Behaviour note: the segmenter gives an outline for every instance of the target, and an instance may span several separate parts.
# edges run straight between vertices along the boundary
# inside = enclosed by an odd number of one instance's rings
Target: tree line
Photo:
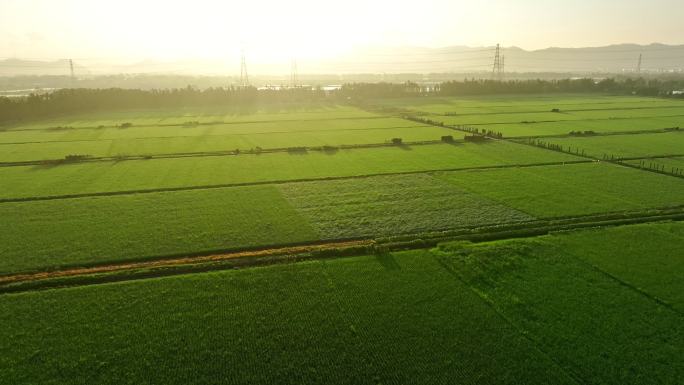
[[[0,97],[0,122],[8,122],[39,117],[47,117],[70,114],[108,110],[171,108],[202,106],[229,106],[249,111],[260,104],[279,104],[308,103],[325,100],[324,94],[322,90],[297,88],[278,90],[258,90],[252,87],[240,88],[209,88],[204,90],[188,87],[180,89],[152,90],[128,89],[113,88],[107,89],[62,89],[50,93],[36,94],[18,98]]]
[[[49,93],[31,95],[19,98],[0,97],[0,123],[36,118],[104,110],[114,110],[140,108],[167,108],[201,106],[225,106],[248,109],[261,105],[354,101],[377,98],[391,98],[423,95],[428,96],[454,96],[508,94],[561,93],[565,92],[630,94],[634,95],[684,97],[684,95],[672,94],[673,90],[684,90],[684,80],[632,79],[608,79],[597,81],[590,79],[539,80],[512,80],[508,81],[476,80],[451,81],[429,86],[420,85],[412,82],[400,83],[356,83],[346,84],[334,91],[306,88],[277,89],[235,88],[217,88],[199,89],[190,87],[177,89],[149,90],[112,88],[106,89],[64,89]]]

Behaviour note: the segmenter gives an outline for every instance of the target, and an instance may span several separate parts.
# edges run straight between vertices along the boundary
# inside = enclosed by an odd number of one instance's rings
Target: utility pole
[[[502,80],[502,60],[500,44],[497,44],[496,48],[494,61],[492,74],[492,78],[496,80]]]
[[[246,57],[244,47],[241,51],[241,61],[240,82],[240,86],[244,88],[249,86],[249,81],[248,77],[246,61]]]
[[[641,74],[642,60],[642,54],[640,54],[638,60],[637,68],[636,70],[637,74]]]
[[[292,59],[291,66],[291,76],[290,81],[292,89],[293,88],[299,87],[299,81],[297,63],[296,59]]]

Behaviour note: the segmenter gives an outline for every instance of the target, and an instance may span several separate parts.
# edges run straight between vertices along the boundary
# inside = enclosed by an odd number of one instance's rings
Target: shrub
[[[66,155],[64,159],[67,162],[75,162],[83,160],[91,157],[90,155],[70,154],[68,155]]]

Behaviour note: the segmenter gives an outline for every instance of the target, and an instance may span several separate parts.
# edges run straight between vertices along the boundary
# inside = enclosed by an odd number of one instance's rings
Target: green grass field
[[[406,99],[379,101],[378,105],[396,108],[424,115],[428,118],[450,125],[467,125],[502,133],[506,137],[564,135],[572,131],[594,131],[599,133],[626,132],[653,130],[684,126],[684,101],[637,97],[582,95],[548,95],[540,96],[514,95],[491,97]],[[561,112],[551,112],[558,108]]]
[[[537,217],[557,217],[574,216],[658,207],[668,207],[684,205],[684,183],[680,179],[605,163],[593,163],[513,169],[489,170],[476,170],[464,172],[443,173],[439,177],[468,191]]]
[[[322,182],[311,182],[280,185],[284,196],[324,239],[335,239],[365,235],[384,236],[475,226],[487,224],[509,223],[533,219],[531,216],[471,193],[427,175],[418,174]]]
[[[54,166],[28,166],[0,168],[0,178],[6,186],[0,192],[0,199],[139,190],[151,190],[163,188],[180,188],[217,185],[352,176],[506,165],[569,161],[579,159],[573,156],[507,142],[493,142],[485,144],[446,144],[422,146],[401,146],[366,149],[341,150],[335,153],[311,152],[302,154],[278,153],[255,155],[193,157],[111,162],[80,163]]]
[[[259,147],[265,149],[304,146],[331,146],[386,143],[393,138],[401,138],[406,142],[437,140],[446,135],[464,136],[457,132],[444,128],[417,124],[403,119],[387,118],[351,119],[244,123],[187,127],[142,126],[123,129],[116,128],[53,130],[33,130],[0,132],[0,162],[9,162],[54,159],[61,159],[70,154],[79,154],[97,157],[142,155],[241,150],[245,151]]]
[[[0,256],[0,274],[12,272],[51,269],[68,266],[79,266],[126,260],[135,260],[174,255],[184,255],[207,251],[246,248],[257,246],[289,244],[317,240],[317,235],[304,218],[293,209],[273,185],[248,187],[88,198],[0,204]]]
[[[652,159],[632,160],[627,160],[623,162],[625,163],[640,167],[647,169],[659,169],[668,172],[676,171],[680,171],[684,170],[684,157],[669,157],[667,158],[656,158]]]
[[[652,282],[654,268],[661,272],[660,276],[669,282],[668,289],[682,291],[682,282],[676,278],[681,271],[681,254],[673,254],[671,248],[683,246],[682,223],[619,228],[608,232],[596,230],[584,233],[525,240],[516,240],[474,246],[459,244],[442,246],[438,254],[442,263],[448,266],[476,292],[533,341],[540,349],[556,359],[564,369],[589,383],[616,384],[640,384],[647,383],[676,384],[684,373],[684,331],[682,313],[652,298],[648,290],[657,290],[657,282],[642,290],[620,279],[625,276],[633,282]],[[661,241],[666,239],[669,247],[661,251]],[[662,262],[675,269],[667,271]],[[668,238],[661,232],[674,232]],[[587,263],[585,255],[593,262]]]
[[[675,249],[683,247],[682,224],[657,224],[584,231],[538,238],[479,244],[447,244],[433,250],[317,261],[268,267],[0,296],[0,347],[1,383],[81,383],[85,377],[89,382],[122,384],[146,382],[180,384],[240,382],[261,383],[412,383],[641,384],[646,383],[675,384],[682,375],[682,315],[621,281],[648,282],[646,293],[655,292],[673,302],[682,288]],[[642,271],[665,261],[676,269],[662,269],[663,275],[675,279],[666,293]],[[586,249],[587,242],[593,242],[592,265],[574,255]],[[658,246],[664,240],[671,246],[660,254]],[[594,242],[609,234],[613,242]],[[639,249],[630,248],[639,233]]]
[[[148,109],[98,112],[69,115],[63,117],[37,120],[25,123],[17,123],[0,127],[1,131],[32,130],[44,130],[59,127],[87,128],[108,127],[115,127],[125,123],[130,123],[135,126],[166,125],[183,125],[187,122],[214,123],[218,122],[227,123],[252,122],[325,120],[344,118],[371,118],[379,116],[353,107],[330,104],[274,104],[258,106],[250,109],[226,107],[191,107]]]
[[[0,347],[0,384],[306,384],[680,384],[684,378],[684,259],[684,179],[631,166],[656,164],[667,169],[684,169],[684,133],[663,131],[684,124],[684,104],[681,100],[607,95],[544,94],[454,98],[426,97],[356,102],[368,109],[323,103],[262,106],[256,109],[192,108],[107,112],[67,116],[0,127]],[[473,143],[460,140],[466,133],[405,119],[405,115],[503,132],[505,139]],[[192,256],[290,246],[305,246],[239,260],[203,262]],[[577,156],[523,143],[525,135],[534,137],[589,156]],[[132,267],[126,263],[157,260],[182,257],[185,264]],[[456,143],[381,145],[399,136],[404,142],[434,141],[453,134]],[[246,150],[322,146],[355,147],[252,153]],[[78,268],[117,264],[122,270],[89,275]],[[73,154],[120,159],[46,162]],[[600,161],[603,155],[644,158],[622,164]],[[588,137],[566,136],[571,131],[596,131]]]
[[[562,146],[566,149],[570,146],[575,152],[575,149],[585,150],[587,155],[602,159],[604,155],[609,157],[612,155],[616,157],[644,157],[678,155],[684,155],[684,132],[667,132],[669,133],[626,135],[616,135],[585,137],[551,138],[544,139],[545,142],[556,144]]]

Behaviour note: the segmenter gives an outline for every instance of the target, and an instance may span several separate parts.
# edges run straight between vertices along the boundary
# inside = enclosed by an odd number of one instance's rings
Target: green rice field
[[[684,134],[673,127],[684,126],[684,101],[672,98],[552,93],[547,94],[456,97],[431,96],[264,105],[249,109],[228,107],[103,111],[14,122],[0,128],[0,384],[575,384],[579,385],[680,384],[684,382],[684,179]],[[472,128],[503,134],[477,137]]]
[[[640,384],[652,381],[673,385],[682,374],[682,315],[667,305],[678,300],[676,292],[662,291],[662,284],[653,281],[651,267],[675,257],[659,275],[673,278],[680,274],[681,256],[671,251],[652,252],[665,239],[674,247],[682,248],[682,225],[669,223],[587,231],[537,238],[478,244],[446,244],[431,250],[308,262],[259,268],[0,296],[0,348],[4,353],[0,358],[0,383],[79,383],[85,377],[100,384],[153,382],[201,384],[247,380],[251,383],[305,383],[331,381],[338,383],[411,383],[422,377],[421,383],[469,383]],[[641,250],[649,250],[648,258],[629,246],[638,233]],[[674,280],[670,288],[681,292],[681,281]],[[609,234],[614,242],[593,242]],[[583,252],[591,241],[594,246],[589,257]],[[655,293],[669,302],[660,303],[651,297]],[[615,266],[615,256],[628,254]]]

